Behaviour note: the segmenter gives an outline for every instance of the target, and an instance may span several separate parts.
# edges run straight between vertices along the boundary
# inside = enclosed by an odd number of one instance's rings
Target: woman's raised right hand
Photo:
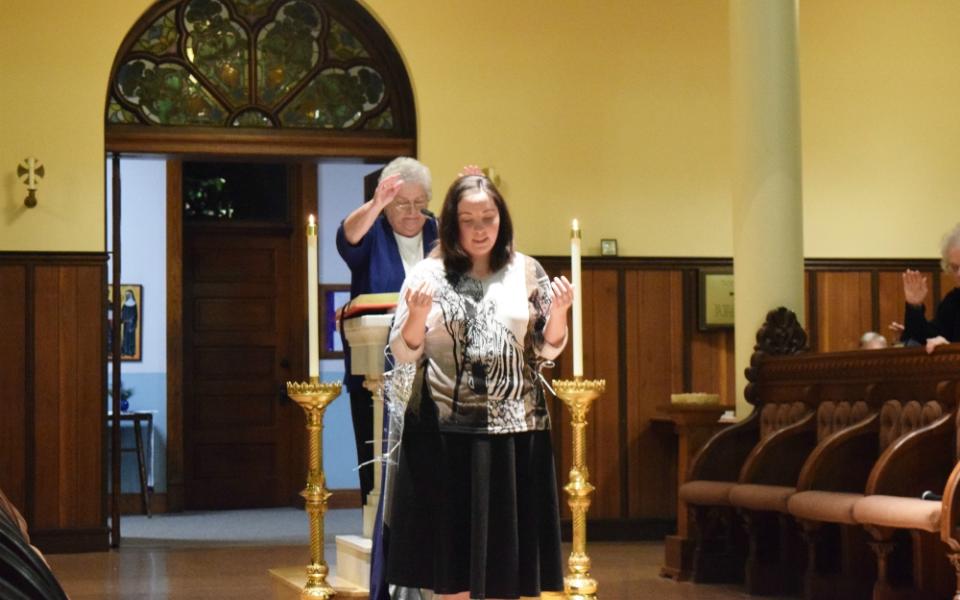
[[[399,173],[394,173],[379,182],[375,191],[374,197],[372,201],[377,210],[382,210],[394,200],[400,188],[404,183]]]

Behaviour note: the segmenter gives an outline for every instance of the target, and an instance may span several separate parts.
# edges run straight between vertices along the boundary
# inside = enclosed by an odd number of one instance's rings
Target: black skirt
[[[517,598],[521,596],[539,596],[541,591],[562,591],[563,583],[557,487],[552,447],[549,430],[499,435],[411,432],[404,432],[398,469],[392,493],[392,512],[389,525],[390,541],[387,556],[387,582],[401,586],[425,588],[445,595],[469,590],[471,598]]]

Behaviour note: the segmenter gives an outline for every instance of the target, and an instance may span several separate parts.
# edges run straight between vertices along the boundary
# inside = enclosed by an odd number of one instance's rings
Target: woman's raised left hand
[[[551,315],[557,315],[561,318],[565,318],[565,314],[572,304],[575,291],[573,286],[565,276],[554,277],[551,283],[552,299],[550,310]]]

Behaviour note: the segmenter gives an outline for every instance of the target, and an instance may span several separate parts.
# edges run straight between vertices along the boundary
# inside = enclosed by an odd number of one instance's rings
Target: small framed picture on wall
[[[120,284],[120,307],[114,307],[112,303],[113,293],[113,285],[108,285],[107,308],[107,336],[108,360],[112,358],[113,352],[113,343],[112,328],[114,319],[120,319],[120,339],[119,344],[121,361],[142,362],[143,298],[142,284]]]
[[[601,239],[601,256],[618,256],[618,247],[616,239]]]

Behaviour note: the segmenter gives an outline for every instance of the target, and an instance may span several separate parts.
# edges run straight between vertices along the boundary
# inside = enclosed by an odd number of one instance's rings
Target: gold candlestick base
[[[335,591],[327,581],[328,568],[324,558],[324,518],[330,493],[325,484],[325,474],[322,467],[322,440],[323,418],[326,407],[341,394],[342,382],[328,383],[320,383],[318,378],[311,378],[310,383],[287,382],[287,392],[289,397],[298,403],[306,412],[309,444],[309,468],[306,487],[301,493],[307,502],[305,507],[310,519],[311,564],[306,567],[307,582],[301,594],[302,599],[320,599],[327,600],[335,595]]]
[[[586,514],[589,508],[594,487],[589,481],[589,473],[586,463],[585,437],[586,417],[594,400],[605,391],[605,380],[585,380],[579,377],[574,380],[553,380],[552,385],[557,395],[570,410],[573,446],[572,465],[569,474],[569,480],[564,488],[568,495],[568,502],[572,515],[572,550],[568,560],[568,574],[564,579],[564,587],[567,600],[596,600],[597,582],[590,574],[591,561],[586,551]]]

